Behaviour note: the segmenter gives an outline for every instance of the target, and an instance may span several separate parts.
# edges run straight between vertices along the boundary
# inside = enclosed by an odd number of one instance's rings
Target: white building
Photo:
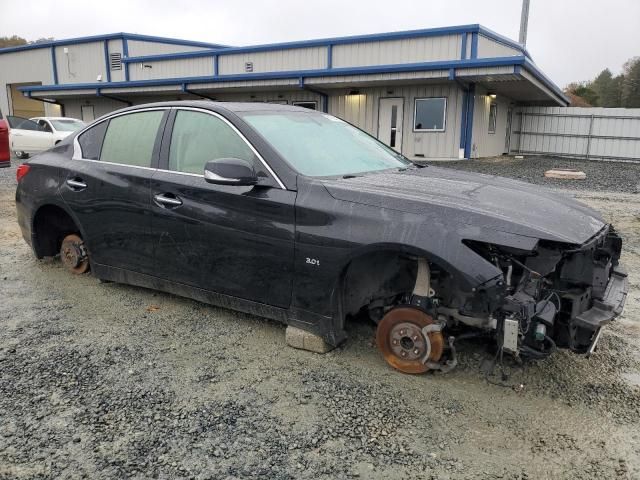
[[[507,152],[512,113],[517,105],[566,106],[568,101],[559,88],[539,70],[523,46],[479,25],[449,27],[243,47],[236,47],[123,33],[55,41],[0,50],[0,110],[19,116],[66,115],[87,121],[124,106],[162,100],[206,98],[222,101],[259,101],[285,103],[319,109],[342,118],[367,131],[410,158],[466,158],[498,155]]]

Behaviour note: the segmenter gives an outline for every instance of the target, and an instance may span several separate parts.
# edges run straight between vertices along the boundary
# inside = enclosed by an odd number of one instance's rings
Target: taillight
[[[31,167],[27,164],[23,164],[19,165],[16,171],[16,177],[18,182],[29,172],[30,168]]]

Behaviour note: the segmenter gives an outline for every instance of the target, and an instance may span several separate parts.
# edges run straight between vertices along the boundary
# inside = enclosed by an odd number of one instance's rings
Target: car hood
[[[337,199],[424,215],[437,219],[439,223],[463,224],[542,239],[581,245],[602,229],[605,223],[599,213],[569,197],[539,186],[505,178],[430,166],[425,168],[402,171],[386,171],[337,180],[323,180],[324,185],[332,196]]]

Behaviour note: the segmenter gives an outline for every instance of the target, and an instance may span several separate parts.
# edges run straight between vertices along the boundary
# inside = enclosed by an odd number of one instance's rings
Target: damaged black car
[[[366,315],[377,324],[377,344],[387,363],[406,373],[450,370],[456,366],[456,341],[473,336],[489,338],[500,352],[522,358],[543,359],[561,347],[586,356],[594,351],[604,326],[622,312],[628,288],[627,276],[620,263],[622,238],[598,213],[572,199],[522,182],[413,163],[368,134],[339,119],[320,112],[280,105],[181,101],[136,106],[108,114],[18,168],[17,207],[21,231],[37,258],[59,255],[65,267],[74,274],[90,271],[99,279],[147,287],[278,320],[320,338],[331,347],[346,340],[345,322],[355,315]]]

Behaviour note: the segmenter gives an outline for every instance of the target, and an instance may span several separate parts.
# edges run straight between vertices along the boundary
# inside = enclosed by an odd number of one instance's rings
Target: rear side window
[[[128,114],[112,118],[109,122],[102,146],[100,157],[101,161],[135,166],[150,167],[157,133],[165,111],[159,110]]]
[[[172,133],[169,157],[169,170],[186,173],[203,174],[205,165],[208,161],[225,158],[234,158],[243,159],[255,165],[253,152],[246,142],[225,122],[217,117],[203,113],[183,110],[177,112]]]
[[[78,141],[80,145],[82,153],[82,158],[93,160],[98,160],[100,156],[100,151],[108,123],[108,121],[104,121],[87,130],[78,137]]]

